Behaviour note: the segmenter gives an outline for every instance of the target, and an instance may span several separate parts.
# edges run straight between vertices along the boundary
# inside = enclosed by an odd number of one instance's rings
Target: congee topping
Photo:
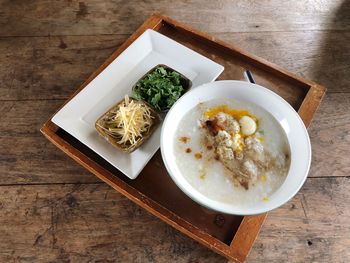
[[[239,121],[240,127],[241,125],[242,133],[243,135],[248,136],[254,134],[256,130],[257,126],[256,122],[250,117],[248,116],[243,116]]]
[[[271,194],[277,190],[286,178],[290,163],[290,152],[288,142],[281,126],[270,114],[256,105],[236,100],[216,99],[211,101],[200,103],[183,117],[177,130],[177,138],[175,142],[174,153],[176,157],[176,162],[179,168],[191,185],[207,197],[224,202],[242,205],[254,202],[266,202]],[[190,146],[192,154],[183,154]],[[184,143],[181,138],[192,138]]]
[[[257,117],[253,115],[246,110],[236,110],[231,108],[226,105],[222,105],[210,109],[203,114],[200,127],[204,128],[205,131],[202,134],[204,142],[214,146],[216,155],[215,159],[220,161],[231,173],[231,178],[236,185],[240,185],[247,189],[256,183],[259,175],[277,169],[282,169],[286,164],[286,159],[278,156],[273,156],[269,151],[265,149],[258,137],[255,134],[258,128]]]
[[[195,158],[199,160],[200,159],[202,158],[202,154],[200,153],[195,153]]]
[[[191,139],[189,137],[183,136],[179,138],[180,141],[184,143],[186,143]]]

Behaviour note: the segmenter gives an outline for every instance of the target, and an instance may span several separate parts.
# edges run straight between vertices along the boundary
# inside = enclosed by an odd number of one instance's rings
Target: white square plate
[[[164,64],[178,71],[192,81],[192,88],[205,83],[214,81],[221,73],[224,67],[161,34],[155,31],[148,29],[137,39],[92,81],[60,110],[52,119],[53,122],[94,151],[130,178],[135,179],[160,146],[160,135],[161,127],[158,127],[152,136],[139,148],[130,154],[122,152],[108,143],[105,139],[100,136],[95,129],[95,121],[111,107],[122,99],[126,93],[130,95],[132,86],[146,73],[152,68],[159,64]]]

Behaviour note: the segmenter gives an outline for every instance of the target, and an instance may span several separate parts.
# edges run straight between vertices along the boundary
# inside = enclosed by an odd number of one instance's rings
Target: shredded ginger
[[[109,125],[105,129],[108,133],[114,137],[119,139],[118,144],[127,144],[134,145],[142,138],[144,134],[148,132],[152,125],[152,117],[150,109],[146,104],[142,103],[132,100],[126,95],[124,100],[115,111],[111,112],[114,115],[106,121]]]

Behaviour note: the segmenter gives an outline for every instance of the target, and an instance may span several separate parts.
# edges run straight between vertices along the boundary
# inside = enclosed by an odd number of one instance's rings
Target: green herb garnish
[[[184,83],[184,78],[178,73],[170,69],[167,69],[161,66],[155,68],[152,72],[148,74],[142,79],[137,82],[133,90],[133,97],[144,100],[157,110],[162,111],[168,110],[185,92],[185,88],[182,83]]]

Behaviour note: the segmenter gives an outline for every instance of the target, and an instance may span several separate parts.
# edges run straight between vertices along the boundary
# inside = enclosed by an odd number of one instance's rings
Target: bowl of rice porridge
[[[180,189],[193,200],[208,208],[225,213],[239,215],[250,215],[263,213],[281,206],[293,197],[299,190],[307,177],[311,160],[311,146],[307,131],[300,117],[288,103],[275,93],[261,86],[247,82],[226,80],[209,83],[192,89],[177,101],[167,114],[163,124],[161,138],[161,151],[163,160],[170,176]]]

